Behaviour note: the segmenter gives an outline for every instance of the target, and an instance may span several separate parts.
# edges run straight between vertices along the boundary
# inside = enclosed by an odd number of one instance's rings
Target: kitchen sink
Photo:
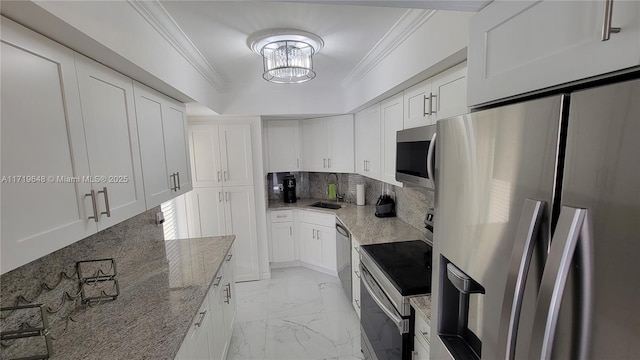
[[[342,206],[340,204],[334,203],[329,203],[320,201],[310,205],[309,206],[320,208],[334,209],[340,209]]]

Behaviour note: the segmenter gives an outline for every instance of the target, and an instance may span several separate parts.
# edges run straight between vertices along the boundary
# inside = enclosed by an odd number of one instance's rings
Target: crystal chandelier
[[[256,33],[250,36],[247,42],[250,48],[263,57],[263,65],[264,69],[263,78],[268,81],[275,83],[300,83],[308,81],[315,78],[316,74],[313,68],[313,55],[319,51],[323,45],[322,39],[316,35],[298,30],[282,29],[267,30]]]

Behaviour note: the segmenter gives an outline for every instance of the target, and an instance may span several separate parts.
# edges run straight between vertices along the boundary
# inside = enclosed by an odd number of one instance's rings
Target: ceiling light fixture
[[[271,29],[258,32],[251,35],[247,41],[248,46],[256,53],[262,56],[264,69],[263,78],[268,81],[275,83],[300,83],[308,81],[315,78],[316,74],[313,68],[313,55],[317,53],[324,45],[323,40],[317,35],[304,31],[288,29]]]

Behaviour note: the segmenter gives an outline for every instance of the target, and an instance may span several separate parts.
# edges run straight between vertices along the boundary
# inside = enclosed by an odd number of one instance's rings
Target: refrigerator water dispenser
[[[454,359],[462,360],[471,359],[480,359],[482,345],[477,333],[480,325],[477,316],[481,316],[482,296],[485,292],[483,286],[467,275],[447,259],[441,255],[441,277],[440,281],[441,289],[439,306],[440,310],[438,325],[438,335],[447,348]]]

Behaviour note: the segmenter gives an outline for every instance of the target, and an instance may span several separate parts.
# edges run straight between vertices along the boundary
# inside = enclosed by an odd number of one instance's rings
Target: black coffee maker
[[[294,175],[286,175],[283,179],[283,198],[285,203],[294,203],[297,201],[296,194],[296,180]]]

